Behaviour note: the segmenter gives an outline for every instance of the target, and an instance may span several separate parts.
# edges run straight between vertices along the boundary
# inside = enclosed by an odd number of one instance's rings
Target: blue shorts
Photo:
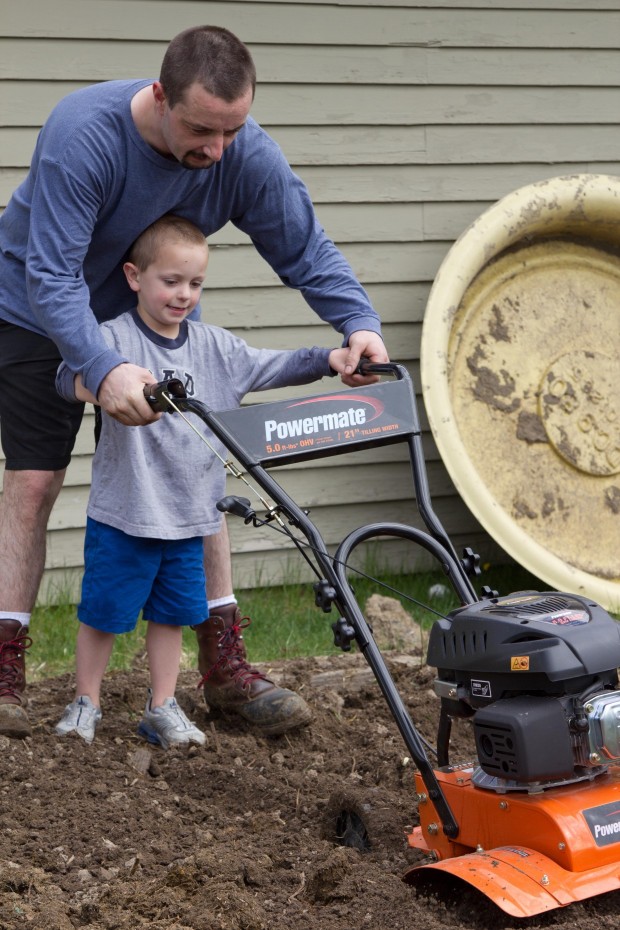
[[[125,633],[135,629],[140,611],[144,620],[169,625],[187,626],[201,624],[208,616],[208,611],[203,562],[203,537],[174,540],[135,537],[88,517],[85,538],[85,568],[78,617],[81,622],[104,632]]]

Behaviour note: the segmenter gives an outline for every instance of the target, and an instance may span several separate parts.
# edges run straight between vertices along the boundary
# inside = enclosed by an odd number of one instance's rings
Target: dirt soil
[[[501,930],[518,927],[593,930],[618,927],[620,891],[526,920],[512,919],[473,892],[418,895],[400,877],[419,855],[406,847],[403,828],[417,822],[412,771],[402,739],[362,655],[350,654],[281,663],[271,670],[280,682],[301,692],[314,710],[314,722],[301,731],[272,739],[257,737],[245,723],[209,712],[196,688],[197,674],[183,671],[177,699],[208,736],[207,747],[165,752],[141,743],[135,732],[145,701],[147,670],[109,674],[103,692],[104,717],[92,747],[73,736],[58,739],[52,730],[71,694],[70,676],[31,685],[29,711],[35,729],[32,738],[14,742],[0,736],[1,807],[0,816],[0,928],[124,930],[334,930]],[[424,737],[434,742],[437,702],[431,690],[432,674],[412,648],[405,654],[393,650],[385,653],[393,677]],[[339,846],[331,800],[338,792],[358,799],[369,829],[369,850]],[[453,760],[471,758],[470,735],[462,730],[454,739]]]

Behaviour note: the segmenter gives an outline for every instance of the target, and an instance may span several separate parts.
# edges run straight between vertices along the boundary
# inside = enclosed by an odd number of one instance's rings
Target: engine
[[[530,791],[595,777],[620,760],[620,693],[617,689],[620,663],[620,626],[603,608],[587,598],[575,595],[523,591],[504,597],[491,597],[457,609],[435,623],[429,638],[428,664],[438,668],[434,688],[441,701],[442,722],[457,717],[472,717],[478,764],[473,780],[480,787],[498,791],[519,790]]]

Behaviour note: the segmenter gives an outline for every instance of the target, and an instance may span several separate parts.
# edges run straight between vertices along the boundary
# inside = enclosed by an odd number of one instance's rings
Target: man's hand
[[[360,330],[351,334],[348,341],[348,348],[344,366],[344,370],[336,369],[340,372],[342,381],[346,384],[353,387],[371,383],[379,380],[377,375],[363,376],[354,374],[361,357],[363,356],[376,363],[384,363],[390,361],[382,339],[379,335],[371,331],[364,331]]]
[[[106,413],[125,425],[132,426],[144,425],[154,422],[163,415],[153,411],[144,397],[144,386],[156,382],[153,374],[148,370],[129,363],[123,363],[110,371],[101,384],[98,394],[97,401]]]

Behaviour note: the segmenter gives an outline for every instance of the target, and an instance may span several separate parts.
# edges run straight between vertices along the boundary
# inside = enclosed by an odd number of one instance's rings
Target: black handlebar
[[[398,379],[403,379],[402,366],[394,362],[379,363],[373,362],[363,356],[359,362],[355,373],[363,376],[371,374],[389,374],[393,375]]]
[[[169,379],[169,380],[151,384],[144,387],[144,395],[146,400],[154,411],[159,412],[165,412],[174,413],[173,408],[164,400],[164,394],[169,394],[172,398],[176,398],[180,400],[187,399],[187,395],[184,387],[181,381],[177,379]]]
[[[154,411],[173,413],[174,409],[166,401],[163,395],[168,394],[172,399],[187,400],[187,395],[183,383],[178,379],[171,379],[144,386],[144,397]],[[403,376],[403,367],[395,363],[375,363],[366,358],[361,358],[355,373],[364,376],[372,374],[391,374],[400,380]]]

